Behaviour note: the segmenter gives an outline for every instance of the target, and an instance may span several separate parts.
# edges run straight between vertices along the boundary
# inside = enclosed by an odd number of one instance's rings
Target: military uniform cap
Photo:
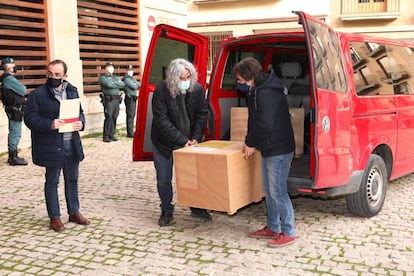
[[[129,70],[133,70],[134,69],[133,65],[128,65],[127,69]]]
[[[105,67],[108,66],[114,66],[113,62],[112,61],[108,61],[107,63],[106,61]]]
[[[3,58],[1,62],[1,65],[9,64],[11,63],[15,63],[14,59],[10,57],[5,57],[7,58]]]

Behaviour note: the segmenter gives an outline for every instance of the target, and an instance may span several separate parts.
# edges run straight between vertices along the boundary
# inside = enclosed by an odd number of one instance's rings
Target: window
[[[168,38],[160,37],[156,47],[154,51],[153,60],[150,72],[149,83],[157,85],[160,82],[165,79],[165,71],[168,66],[170,61],[176,58],[183,58],[187,60],[192,63],[194,63],[194,59],[195,47],[192,45],[174,40]],[[167,60],[167,64],[163,63]]]
[[[342,52],[335,33],[331,30],[321,25],[316,22],[310,21],[309,24],[313,53],[314,65],[316,72],[316,83],[319,88],[340,92],[347,92],[347,79],[342,57]]]
[[[373,0],[363,0],[362,0],[358,0],[358,3],[371,3],[369,2]],[[386,1],[384,0],[374,0],[372,1],[375,3],[384,2]]]
[[[105,61],[113,61],[115,66],[115,73],[122,76],[126,71],[127,66],[130,64],[139,69],[140,61],[139,44],[138,5],[137,0],[124,0],[110,1],[88,0],[77,0],[80,55],[83,66],[83,77],[84,93],[100,92],[100,87],[98,83],[99,75],[103,73]]]
[[[3,1],[0,5],[0,19],[1,23],[0,34],[0,58],[9,56],[15,58],[16,66],[18,71],[17,76],[22,84],[26,85],[29,92],[41,84],[45,83],[45,77],[48,60],[48,46],[46,42],[47,33],[45,23],[46,13],[45,8],[45,4],[43,0],[22,0],[18,1]]]
[[[205,33],[199,33],[199,34],[207,37],[209,41],[209,45],[208,64],[207,69],[210,73],[211,72],[213,63],[219,47],[222,40],[232,37],[232,32],[209,32]]]
[[[394,87],[394,94],[412,94],[414,85],[414,78],[413,74],[414,70],[414,56],[411,49],[408,47],[406,47],[387,45],[386,48],[388,59],[388,63],[387,72],[390,79]]]
[[[409,72],[414,72],[414,58],[413,53],[410,48],[398,46],[384,45],[380,45],[375,43],[353,42],[351,43],[354,54],[352,54],[353,58],[354,77],[357,94],[361,96],[366,95],[380,95],[403,94],[410,94],[414,85],[414,79]],[[361,57],[359,61],[353,56],[357,56]]]
[[[264,63],[265,55],[264,53],[251,52],[247,51],[231,51],[228,56],[222,82],[221,87],[224,90],[233,90],[235,89],[236,81],[235,77],[232,74],[232,70],[235,65],[241,60],[247,57],[252,57],[254,58],[262,64]]]

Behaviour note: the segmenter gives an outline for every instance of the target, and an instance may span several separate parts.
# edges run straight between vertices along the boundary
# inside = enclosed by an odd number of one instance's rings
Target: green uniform
[[[123,79],[125,85],[124,89],[125,95],[126,117],[127,136],[129,137],[133,137],[134,133],[134,120],[136,112],[137,90],[140,86],[140,82],[136,80],[133,76],[130,76],[126,73]]]
[[[121,81],[117,76],[108,74],[104,74],[100,76],[99,81],[100,86],[103,93],[103,97],[104,111],[105,117],[103,129],[103,140],[107,142],[110,141],[116,141],[115,135],[116,123],[117,118],[119,114],[119,105],[121,101],[121,97],[119,88],[124,87],[124,82]]]
[[[18,145],[21,138],[23,113],[25,102],[26,87],[17,80],[14,76],[6,72],[3,76],[2,86],[3,88],[3,103],[8,119],[8,125],[9,129],[8,138],[8,145],[9,157],[8,161],[10,165],[27,165],[27,163],[24,159],[17,156]]]
[[[119,96],[120,92],[119,88],[123,88],[124,87],[124,83],[125,82],[121,81],[119,77],[115,75],[114,75],[105,74],[101,75],[99,79],[99,83],[101,87],[101,89],[104,95],[111,96]]]

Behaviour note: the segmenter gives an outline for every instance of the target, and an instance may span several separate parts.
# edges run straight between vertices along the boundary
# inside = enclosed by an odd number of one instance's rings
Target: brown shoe
[[[50,220],[50,228],[57,232],[61,232],[61,231],[65,230],[64,224],[62,222],[60,218],[55,218]]]
[[[73,222],[82,225],[89,225],[90,223],[90,221],[84,217],[81,213],[75,213],[77,214],[70,215],[69,218],[69,222]]]

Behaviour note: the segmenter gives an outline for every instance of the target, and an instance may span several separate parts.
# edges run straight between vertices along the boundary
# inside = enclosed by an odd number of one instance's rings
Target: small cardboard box
[[[226,212],[230,215],[236,213],[238,209],[253,202],[259,202],[264,196],[262,189],[261,178],[261,158],[259,152],[254,155],[247,160],[245,160],[241,151],[242,142],[212,140],[202,143],[197,146],[183,148],[174,151],[174,167],[176,187],[177,203],[185,206],[203,208],[210,210]]]
[[[244,141],[247,131],[248,111],[246,107],[232,107],[231,110],[230,135],[232,141]],[[291,123],[294,131],[295,147],[295,156],[299,156],[303,153],[304,125],[304,108],[290,108],[289,111],[291,115]]]

